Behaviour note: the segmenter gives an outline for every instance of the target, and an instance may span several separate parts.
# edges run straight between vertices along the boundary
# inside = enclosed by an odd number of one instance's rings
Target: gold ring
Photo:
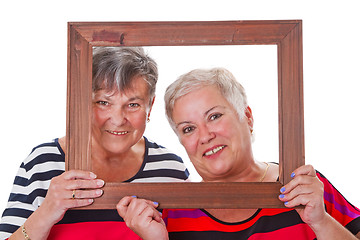
[[[75,199],[75,194],[76,190],[73,190],[72,193],[72,199]]]

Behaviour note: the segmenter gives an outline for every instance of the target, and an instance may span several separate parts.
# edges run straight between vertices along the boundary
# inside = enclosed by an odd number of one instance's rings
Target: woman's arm
[[[358,239],[359,237],[359,233],[355,236],[348,230],[344,227],[341,224],[328,214],[326,213],[325,217],[324,217],[323,221],[317,223],[310,226],[313,230],[315,233],[317,237],[317,239],[330,239],[328,240],[335,239]]]
[[[353,234],[325,211],[324,196],[324,185],[317,176],[314,168],[310,165],[305,165],[295,170],[292,175],[293,179],[280,190],[281,193],[279,199],[284,202],[285,206],[291,208],[302,205],[302,207],[296,209],[303,221],[311,227],[319,240],[324,239],[328,240],[335,239],[357,239]],[[358,232],[357,236],[359,236]]]

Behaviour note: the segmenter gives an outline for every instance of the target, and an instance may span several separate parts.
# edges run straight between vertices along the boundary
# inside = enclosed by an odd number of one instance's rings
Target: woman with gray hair
[[[127,228],[122,218],[118,215],[116,210],[76,210],[76,208],[87,206],[92,204],[95,198],[101,197],[103,190],[101,189],[105,182],[155,182],[184,181],[188,179],[188,172],[180,157],[168,150],[143,136],[155,98],[155,90],[158,77],[157,65],[154,60],[147,55],[142,48],[114,47],[98,47],[93,50],[92,105],[93,114],[91,128],[92,137],[91,142],[92,172],[76,170],[65,171],[65,138],[56,139],[51,142],[42,144],[34,148],[32,152],[22,164],[14,182],[14,186],[9,198],[8,205],[3,214],[0,226],[0,233],[1,239],[62,239],[141,239],[134,232]]]
[[[293,179],[279,190],[279,200],[283,202],[286,208],[280,209],[165,209],[162,216],[166,224],[167,232],[164,223],[155,209],[156,205],[147,200],[125,197],[119,202],[118,207],[119,214],[124,218],[129,227],[139,234],[144,240],[157,239],[244,239],[355,239],[360,238],[360,210],[349,203],[331,184],[322,174],[309,165],[305,165],[294,170],[291,176]],[[166,114],[171,125],[185,149],[191,161],[204,182],[273,182],[278,181],[279,168],[277,164],[257,161],[253,156],[251,135],[253,130],[253,115],[247,103],[246,96],[243,88],[228,70],[220,68],[208,69],[200,69],[194,70],[182,76],[168,87],[165,94]],[[136,209],[148,209],[140,213]],[[303,208],[293,208],[302,204]]]

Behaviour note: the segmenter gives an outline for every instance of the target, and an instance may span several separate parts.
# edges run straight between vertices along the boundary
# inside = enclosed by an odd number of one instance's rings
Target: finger
[[[83,207],[90,205],[94,202],[94,199],[69,199],[64,201],[64,205],[66,206],[66,209],[74,208]]]
[[[89,180],[96,179],[97,175],[89,171],[77,170],[69,170],[71,171],[66,171],[64,174],[64,179],[67,180],[78,179],[82,179]]]
[[[133,205],[132,207],[140,209],[141,209],[141,206],[143,210],[147,205],[148,205],[154,208],[154,209],[158,207],[160,203],[156,202],[150,200],[138,198],[134,198],[136,199],[132,201],[135,202],[137,202],[132,204]],[[139,210],[138,212],[140,212]]]
[[[293,199],[285,202],[284,205],[289,208],[293,208],[297,206],[303,205],[304,206],[308,206],[312,205],[310,204],[313,197],[312,198],[312,194],[302,194],[304,195],[300,195]]]
[[[129,205],[128,206],[128,212],[130,212],[132,216],[136,216],[140,215],[143,211],[148,205],[147,200],[143,199],[135,198],[137,197],[132,197],[132,199]]]
[[[127,219],[125,219],[126,224],[131,228],[135,229],[142,228],[146,228],[152,225],[154,222],[162,224],[162,220],[159,212],[153,207],[145,202],[141,202],[140,205],[141,211],[140,211],[136,213],[129,211],[127,214]]]
[[[301,175],[306,175],[315,177],[316,176],[316,172],[313,166],[311,165],[304,165],[300,167],[293,171],[292,176],[293,177],[295,177]]]
[[[158,212],[155,208],[154,214],[155,212],[154,219],[155,220],[160,223],[164,222],[163,221],[162,216],[162,214],[159,210]]]
[[[161,222],[160,222],[166,229],[166,225],[163,219],[161,217]]]
[[[70,193],[70,198],[73,199],[89,199],[96,198],[100,197],[103,193],[103,190],[99,189],[94,189],[96,190],[77,190],[69,191]]]
[[[279,199],[284,202],[289,201],[301,195],[311,194],[315,192],[315,190],[313,186],[309,184],[308,185],[300,184],[302,185],[298,185],[289,192],[286,194],[281,194],[279,195]]]
[[[75,180],[69,180],[66,186],[67,191],[68,190],[79,189],[92,189],[99,188],[103,187],[105,183],[103,180],[99,179],[87,180],[77,179]]]
[[[154,220],[159,223],[161,223],[162,219],[160,212],[155,209],[155,208],[150,205],[147,205],[147,206],[143,211],[141,214],[141,215],[146,216],[148,217],[148,221],[151,222],[153,220]]]
[[[298,186],[301,185],[308,185],[313,183],[314,179],[314,177],[305,175],[298,175],[297,177],[293,179],[287,184],[280,189],[280,191],[282,194],[286,194],[290,192]]]
[[[128,206],[129,206],[131,202],[134,198],[129,196],[125,196],[127,197],[124,197],[120,200],[116,206],[116,208],[119,214],[122,218],[125,218],[126,214],[128,210]]]
[[[135,197],[131,197],[130,200],[129,204],[127,205],[126,214],[123,215],[125,219],[124,218],[125,221],[130,220],[134,220],[138,218],[143,219],[147,216],[145,215],[146,216],[143,215],[145,210],[149,207],[153,209],[157,212],[158,211],[154,208],[158,206],[158,203],[150,201],[151,200],[140,199]]]
[[[160,205],[158,204],[160,203],[149,200],[145,200],[147,204],[151,205],[152,207],[156,208]]]

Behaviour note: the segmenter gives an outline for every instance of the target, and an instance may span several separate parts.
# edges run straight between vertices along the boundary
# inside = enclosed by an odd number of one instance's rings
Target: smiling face
[[[110,155],[126,153],[132,147],[141,139],[145,130],[147,118],[150,114],[153,101],[150,104],[150,98],[147,84],[142,77],[135,77],[132,82],[132,87],[122,92],[115,91],[111,92],[104,90],[100,90],[94,93],[93,100],[93,110],[92,133],[94,143]]]
[[[244,118],[240,121],[236,111],[222,95],[218,89],[214,86],[207,86],[191,92],[177,99],[174,105],[172,117],[176,127],[177,134],[188,155],[198,172],[202,177],[204,181],[235,181],[244,168],[253,160],[251,145],[251,138],[250,129],[252,118],[251,112],[247,111]]]

